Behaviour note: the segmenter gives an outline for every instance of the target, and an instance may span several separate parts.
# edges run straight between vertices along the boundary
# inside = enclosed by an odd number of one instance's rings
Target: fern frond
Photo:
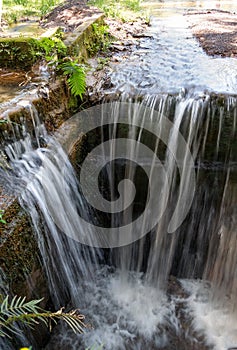
[[[84,72],[83,75],[81,73],[76,73],[78,74],[74,74],[69,78],[68,79],[68,84],[71,90],[72,95],[77,96],[79,96],[82,100],[82,96],[85,92],[86,86],[84,80]],[[81,77],[83,76],[83,80]]]
[[[62,63],[61,67],[63,71],[63,74],[68,76],[67,80],[69,87],[71,90],[72,95],[76,96],[80,96],[81,99],[86,90],[86,77],[85,72],[83,67],[76,62],[70,61]]]
[[[78,332],[82,333],[86,326],[83,322],[84,317],[76,310],[66,313],[62,312],[63,308],[56,312],[52,312],[46,311],[39,307],[39,303],[44,299],[32,300],[28,302],[25,302],[26,297],[19,297],[15,296],[10,303],[7,295],[3,300],[0,307],[0,336],[6,336],[10,337],[9,333],[19,334],[20,331],[16,325],[16,322],[20,322],[33,329],[41,320],[47,327],[52,320],[55,324],[60,319],[66,322],[74,332]]]

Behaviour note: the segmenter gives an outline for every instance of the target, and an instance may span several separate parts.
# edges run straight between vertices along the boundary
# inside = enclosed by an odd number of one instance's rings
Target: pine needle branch
[[[49,326],[51,322],[57,323],[60,319],[67,323],[74,332],[84,333],[82,332],[86,326],[83,321],[84,320],[84,316],[80,314],[78,310],[73,310],[69,312],[64,313],[62,308],[56,312],[52,312],[46,311],[39,307],[39,303],[44,299],[33,300],[26,302],[24,297],[19,297],[15,296],[10,303],[9,300],[9,296],[6,296],[3,300],[0,306],[0,336],[4,337],[5,336],[10,337],[9,333],[18,334],[20,331],[16,325],[16,321],[22,323],[32,328],[36,325],[41,321],[46,325]]]

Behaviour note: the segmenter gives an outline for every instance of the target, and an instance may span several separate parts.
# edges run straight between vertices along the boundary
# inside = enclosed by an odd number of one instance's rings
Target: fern
[[[77,96],[79,96],[82,100],[82,95],[85,93],[86,89],[86,77],[85,72],[83,66],[79,65],[76,61],[69,61],[61,64],[60,66],[61,70],[62,68],[63,74],[68,76],[67,80],[69,87],[71,90],[72,95]]]
[[[52,322],[56,323],[60,319],[66,322],[75,333],[78,332],[83,333],[83,329],[87,326],[83,322],[84,316],[79,314],[78,310],[73,310],[64,314],[63,308],[56,312],[52,312],[46,311],[39,307],[39,303],[44,299],[33,300],[26,302],[26,297],[21,297],[15,296],[10,303],[9,300],[9,296],[6,296],[3,300],[0,306],[0,336],[4,337],[5,336],[10,337],[8,332],[18,334],[21,332],[16,325],[15,322],[20,322],[32,328],[41,321],[45,324],[50,326]]]

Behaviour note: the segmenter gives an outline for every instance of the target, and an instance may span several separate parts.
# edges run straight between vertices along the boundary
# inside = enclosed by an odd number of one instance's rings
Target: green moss
[[[91,34],[92,38],[93,39],[86,42],[84,40],[84,44],[87,50],[89,56],[92,56],[99,51],[106,51],[110,45],[111,41],[109,35],[108,28],[109,27],[100,23],[93,23],[92,25],[92,29]]]
[[[41,58],[51,59],[54,55],[60,56],[64,56],[66,53],[66,47],[60,38],[56,37],[48,38],[46,37],[38,39],[32,38],[19,37],[17,38],[0,38],[0,67],[15,68],[17,67],[26,69],[30,67],[37,60]]]
[[[93,56],[99,51],[104,51],[110,46],[111,38],[108,33],[108,27],[104,25],[103,16],[100,16],[98,19],[89,25],[85,25],[81,32],[76,33],[72,36],[68,37],[65,41],[66,46],[68,47],[68,52],[67,50],[68,55],[73,57],[77,57],[80,63],[85,63],[88,58]]]
[[[17,66],[22,68],[26,68],[30,66],[34,63],[35,59],[34,55],[30,54],[32,51],[32,43],[31,39],[21,38],[1,38],[0,41],[0,66],[3,67],[10,67],[14,68]]]
[[[31,226],[27,215],[20,207],[16,200],[14,201],[4,214],[6,224],[0,224],[2,242],[0,248],[0,265],[5,274],[11,290],[17,293],[21,292],[22,285],[26,278],[26,276],[30,274],[37,265],[40,266],[38,259],[38,255],[36,253],[38,249],[36,240],[32,232]]]
[[[148,21],[149,21],[149,17],[147,11],[145,11],[141,5],[141,1],[139,0],[89,0],[89,5],[92,5],[97,7],[103,11],[106,15],[108,17],[110,17],[122,20],[123,22],[134,21],[138,19],[136,18],[142,18]]]
[[[72,113],[76,113],[78,111],[79,105],[79,101],[76,96],[71,95],[68,102],[68,107],[71,112]]]

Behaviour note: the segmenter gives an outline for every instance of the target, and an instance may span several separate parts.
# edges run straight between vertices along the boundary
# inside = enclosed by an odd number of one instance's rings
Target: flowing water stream
[[[114,68],[116,72],[113,76],[112,81],[117,89],[124,93],[131,94],[147,93],[152,94],[162,92],[169,92],[173,93],[182,88],[193,89],[197,92],[203,93],[204,90],[221,92],[236,93],[237,79],[237,70],[236,59],[232,58],[224,58],[210,57],[206,55],[198,43],[193,37],[187,19],[183,14],[188,7],[195,8],[196,1],[189,3],[177,1],[165,1],[163,2],[153,2],[149,3],[154,14],[158,13],[159,16],[151,16],[151,26],[149,31],[150,39],[146,38],[142,41],[138,47],[123,64],[119,64],[118,69]],[[215,2],[204,1],[199,3],[206,4],[213,5]],[[165,11],[169,9],[168,15]]]
[[[36,110],[29,104],[35,131],[34,141],[25,130],[22,137],[7,145],[5,151],[11,165],[11,172],[0,174],[10,188],[19,194],[22,205],[30,212],[55,308],[65,305],[69,308],[79,307],[93,329],[88,328],[84,335],[76,335],[63,325],[56,328],[46,349],[82,349],[103,344],[103,348],[109,350],[136,349],[207,349],[226,350],[237,346],[237,238],[236,234],[237,220],[236,206],[237,190],[236,130],[237,116],[237,64],[235,59],[213,59],[206,56],[191,35],[180,10],[175,12],[175,18],[170,15],[171,1],[157,3],[149,35],[125,62],[114,68],[111,78],[117,90],[123,93],[121,100],[90,108],[74,116],[61,127],[57,135],[50,137],[40,121]],[[79,161],[73,156],[81,133],[86,135],[84,160]],[[159,18],[155,16],[163,4],[169,14]],[[184,8],[192,5],[184,2]],[[223,92],[231,94],[216,95]]]

